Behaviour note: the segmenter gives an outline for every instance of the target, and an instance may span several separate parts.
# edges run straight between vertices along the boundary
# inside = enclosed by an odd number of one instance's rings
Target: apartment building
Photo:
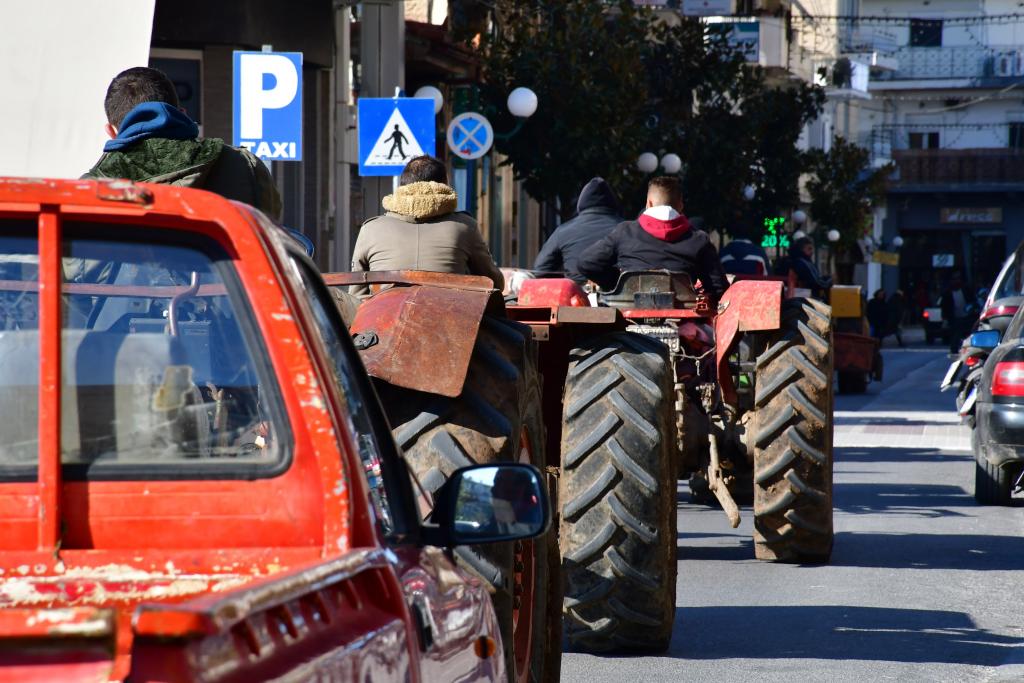
[[[1016,0],[862,0],[854,15],[841,19],[842,52],[871,66],[870,101],[864,103],[865,115],[860,118],[859,143],[870,148],[875,164],[893,162],[896,168],[877,242],[889,243],[898,235],[904,239],[899,270],[887,268],[883,284],[890,290],[898,286],[909,292],[926,286],[933,300],[954,270],[978,286],[988,286],[1008,252],[1024,238],[1024,17]]]

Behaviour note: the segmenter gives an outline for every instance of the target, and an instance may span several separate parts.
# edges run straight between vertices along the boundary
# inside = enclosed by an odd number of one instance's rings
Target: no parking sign
[[[477,159],[485,155],[493,145],[494,139],[493,129],[486,117],[476,112],[468,112],[455,117],[450,124],[447,131],[447,141],[450,150],[462,159],[469,160]]]

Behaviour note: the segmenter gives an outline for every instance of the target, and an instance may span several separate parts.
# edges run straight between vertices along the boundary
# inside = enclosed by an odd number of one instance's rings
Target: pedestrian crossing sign
[[[359,171],[360,176],[393,176],[401,174],[407,162],[414,157],[425,154],[434,155],[436,151],[434,99],[430,98],[360,98],[358,104]]]

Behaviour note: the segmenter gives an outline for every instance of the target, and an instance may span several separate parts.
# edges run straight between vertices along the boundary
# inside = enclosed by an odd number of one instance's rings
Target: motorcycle
[[[989,329],[974,332],[965,339],[958,358],[951,364],[940,386],[941,392],[956,388],[956,401],[957,411],[963,422],[973,429],[975,420],[974,410],[980,381],[982,377],[984,365],[991,351],[999,344],[1001,335],[999,330]]]

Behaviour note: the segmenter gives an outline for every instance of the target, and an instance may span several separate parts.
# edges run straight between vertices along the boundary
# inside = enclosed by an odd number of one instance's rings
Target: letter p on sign
[[[236,50],[234,57],[233,117],[234,121],[233,145],[247,148],[264,160],[301,160],[302,104],[302,53],[241,52]]]

